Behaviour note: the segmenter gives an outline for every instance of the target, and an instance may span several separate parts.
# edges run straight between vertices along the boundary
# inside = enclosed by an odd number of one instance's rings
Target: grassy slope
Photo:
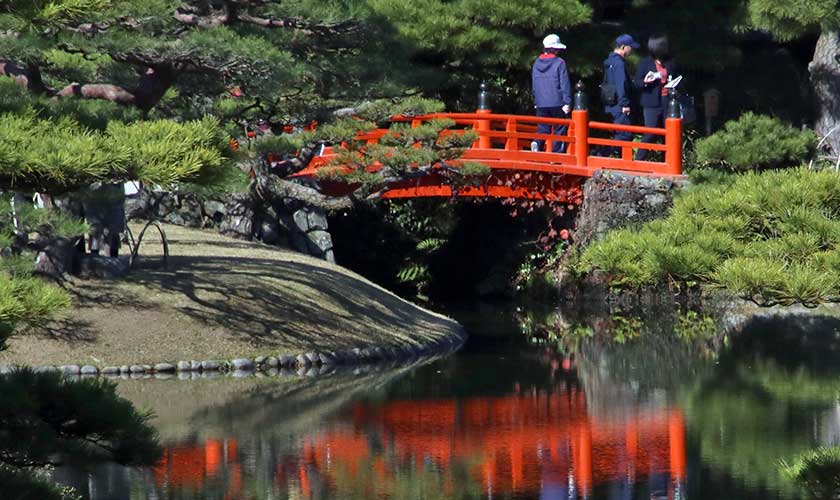
[[[8,351],[0,353],[0,364],[54,364],[77,363],[103,366],[136,363],[237,357],[349,349],[353,347],[419,345],[459,332],[461,327],[454,321],[411,304],[344,268],[289,251],[224,237],[213,232],[166,225],[171,254],[167,270],[160,265],[161,246],[149,232],[142,248],[140,266],[124,281],[79,281],[67,285],[75,297],[74,306],[63,318],[35,331],[25,332],[11,339]]]

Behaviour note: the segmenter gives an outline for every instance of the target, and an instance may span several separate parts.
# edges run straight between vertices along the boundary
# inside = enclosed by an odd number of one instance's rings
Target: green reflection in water
[[[787,473],[783,464],[794,462],[801,456],[810,457],[816,448],[840,444],[840,320],[828,315],[756,318],[735,331],[723,332],[712,316],[690,311],[686,313],[671,310],[657,315],[600,314],[569,321],[559,311],[542,317],[542,326],[526,317],[527,330],[577,357],[578,373],[586,390],[591,410],[615,411],[622,404],[632,408],[658,396],[677,403],[685,412],[690,442],[698,448],[702,463],[711,469],[710,474],[722,473],[738,479],[752,495],[788,498],[806,497],[823,498],[837,481],[836,470],[826,455],[807,475]],[[689,490],[699,498],[710,498],[707,486],[705,493]]]

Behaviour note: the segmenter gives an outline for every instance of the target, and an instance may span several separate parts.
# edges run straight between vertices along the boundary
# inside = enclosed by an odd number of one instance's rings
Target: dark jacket
[[[641,91],[640,103],[643,108],[652,108],[664,106],[665,101],[661,95],[663,84],[659,78],[650,83],[644,84],[644,76],[649,72],[656,72],[656,65],[654,60],[650,55],[641,60],[637,68],[635,77],[633,82],[635,87]],[[678,67],[673,59],[669,59],[662,64],[671,78],[675,78],[680,75]]]
[[[539,108],[559,107],[572,104],[571,89],[567,68],[563,59],[552,54],[544,54],[535,60],[532,70],[532,82],[535,105]]]
[[[605,83],[615,85],[617,94],[617,102],[615,106],[605,108],[609,111],[617,108],[630,107],[631,103],[632,89],[632,83],[629,75],[627,71],[624,58],[612,51],[609,56],[604,60]]]

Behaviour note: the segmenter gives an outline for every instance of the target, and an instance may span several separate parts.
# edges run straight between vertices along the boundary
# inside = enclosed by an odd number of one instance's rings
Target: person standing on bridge
[[[571,89],[566,63],[557,53],[567,48],[556,34],[550,34],[544,38],[543,43],[544,50],[534,63],[532,69],[532,85],[537,117],[562,118],[567,118],[571,109],[572,100]],[[537,134],[544,134],[565,135],[567,127],[563,125],[556,125],[539,123],[537,127]],[[559,141],[553,141],[552,152],[559,153],[566,151],[566,143]],[[532,151],[543,151],[545,147],[545,140],[537,140],[532,142],[531,147]]]
[[[604,61],[604,85],[602,85],[602,98],[605,110],[612,118],[615,125],[631,125],[631,120],[630,116],[631,110],[632,82],[626,67],[625,60],[640,45],[628,34],[622,34],[616,38],[614,49]],[[623,131],[616,131],[613,139],[619,141],[632,141],[632,133]],[[620,152],[619,148],[607,148],[609,153]]]
[[[644,126],[653,128],[664,127],[664,121],[668,95],[666,85],[669,81],[678,77],[680,72],[670,51],[667,35],[654,35],[649,38],[648,45],[649,56],[642,59],[638,65],[634,82],[635,87],[641,91],[640,103],[643,110]],[[650,150],[639,148],[635,156],[635,160],[646,160]],[[657,140],[659,136],[652,134],[644,134],[641,140],[644,143],[651,143]]]

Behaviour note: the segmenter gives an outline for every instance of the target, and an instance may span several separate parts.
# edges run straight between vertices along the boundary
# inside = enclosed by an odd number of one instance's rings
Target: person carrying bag
[[[625,63],[625,58],[631,54],[633,50],[640,46],[629,34],[623,34],[616,38],[614,49],[604,61],[604,78],[601,88],[602,99],[605,111],[612,117],[614,124],[623,125],[630,125],[631,102],[632,84]],[[616,131],[612,139],[618,141],[632,141],[632,133],[623,131]],[[620,149],[612,147],[605,150],[606,155],[620,154]]]
[[[641,92],[640,101],[643,113],[645,127],[658,128],[664,127],[665,111],[667,107],[668,93],[667,83],[681,76],[680,71],[673,57],[670,53],[668,39],[666,35],[654,35],[649,38],[647,46],[649,54],[640,61],[633,82],[635,87]],[[635,160],[646,160],[650,150],[641,148],[636,151]],[[644,134],[641,140],[642,143],[653,143],[660,137],[655,134]]]

